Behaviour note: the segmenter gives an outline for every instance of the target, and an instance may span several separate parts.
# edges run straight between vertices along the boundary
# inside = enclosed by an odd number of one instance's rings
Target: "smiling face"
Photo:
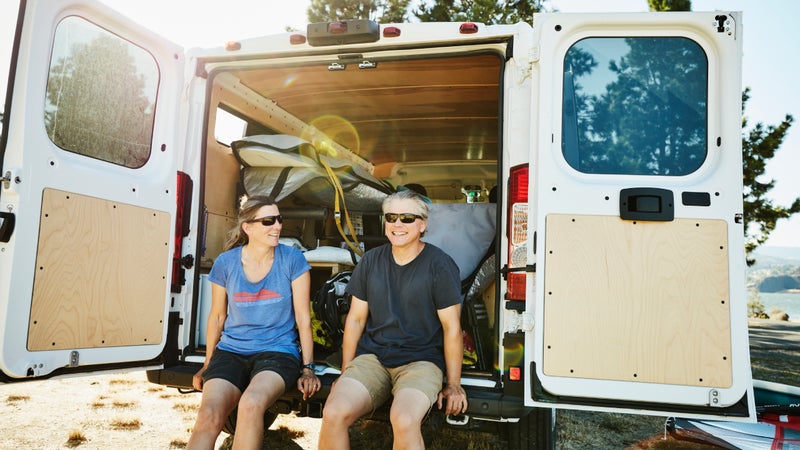
[[[403,222],[399,219],[392,223],[385,221],[385,233],[393,247],[402,247],[417,243],[427,227],[427,221],[424,219],[416,218],[415,222],[408,224]],[[408,199],[399,199],[388,202],[385,206],[384,213],[407,214],[412,214],[421,215],[417,204],[414,200]]]
[[[279,210],[277,205],[267,205],[259,208],[253,220],[243,223],[242,228],[247,235],[250,243],[269,246],[278,246],[280,235],[282,228],[282,224],[276,219],[272,225],[264,225],[260,219],[279,215]]]

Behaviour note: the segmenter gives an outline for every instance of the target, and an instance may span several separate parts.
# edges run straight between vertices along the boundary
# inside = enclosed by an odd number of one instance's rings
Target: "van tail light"
[[[507,277],[507,288],[506,299],[524,301],[526,297],[526,271],[517,272],[509,269],[524,268],[527,264],[527,255],[528,235],[527,231],[528,217],[528,197],[529,169],[528,164],[512,167],[510,173],[508,205],[507,235],[509,246],[507,266],[509,270]]]
[[[176,222],[174,240],[174,247],[171,282],[171,292],[176,293],[180,293],[183,285],[185,285],[185,273],[184,264],[187,264],[189,269],[193,264],[190,258],[185,262],[182,257],[182,241],[184,237],[188,236],[190,229],[190,218],[193,182],[188,174],[179,171],[177,174],[177,184],[176,199],[177,203],[176,214]]]

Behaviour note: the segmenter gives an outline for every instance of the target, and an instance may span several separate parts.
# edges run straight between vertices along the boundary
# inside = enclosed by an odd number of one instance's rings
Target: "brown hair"
[[[276,205],[274,198],[270,196],[259,195],[250,197],[242,197],[238,216],[237,225],[228,232],[227,239],[225,243],[224,250],[228,250],[240,246],[246,245],[250,239],[244,231],[242,225],[254,219],[259,209],[264,206]]]

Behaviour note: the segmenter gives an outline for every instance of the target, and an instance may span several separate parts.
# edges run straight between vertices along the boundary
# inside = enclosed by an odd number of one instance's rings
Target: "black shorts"
[[[271,371],[276,373],[284,380],[285,390],[294,385],[300,374],[300,360],[291,354],[278,352],[264,352],[251,355],[241,355],[222,350],[216,349],[207,368],[202,375],[204,383],[209,379],[218,378],[229,381],[243,393],[250,381],[256,374],[262,371]]]

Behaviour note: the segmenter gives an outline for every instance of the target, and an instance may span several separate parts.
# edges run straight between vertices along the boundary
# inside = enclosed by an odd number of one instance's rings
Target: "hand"
[[[442,400],[446,398],[446,415],[457,415],[466,412],[468,405],[467,397],[463,388],[458,384],[447,384],[440,392],[438,396],[437,405],[439,409],[442,409]]]
[[[312,370],[304,368],[302,373],[297,382],[298,390],[303,393],[303,400],[305,400],[319,391],[321,387],[321,382]]]
[[[207,368],[207,367],[208,366],[204,365],[203,366],[197,373],[193,375],[192,382],[193,388],[199,391],[202,391],[203,387],[203,383],[202,374]]]

